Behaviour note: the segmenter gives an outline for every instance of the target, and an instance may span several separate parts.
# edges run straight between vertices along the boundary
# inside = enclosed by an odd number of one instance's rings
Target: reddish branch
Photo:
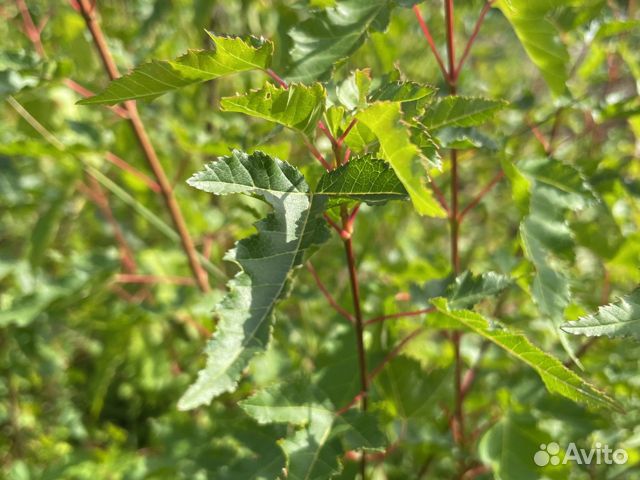
[[[435,45],[435,43],[427,25],[417,5],[416,4],[413,8],[414,13],[418,21],[424,35],[445,79],[448,81],[448,74],[442,58],[439,53]]]
[[[192,277],[172,276],[163,276],[139,274],[117,274],[115,277],[115,283],[136,284],[167,284],[191,286],[195,285],[195,281]]]
[[[504,176],[504,171],[500,170],[491,180],[461,212],[458,216],[458,223],[461,223],[466,214],[477,206],[480,202],[494,187]]]
[[[80,188],[84,194],[88,196],[98,207],[105,218],[110,225],[119,248],[122,267],[124,271],[130,273],[135,272],[137,268],[133,251],[128,244],[120,227],[114,216],[107,197],[104,193],[99,183],[93,176],[89,175],[88,178],[90,185],[80,184]]]
[[[108,161],[121,169],[130,173],[137,178],[147,185],[150,189],[157,193],[161,193],[161,189],[157,182],[156,182],[148,176],[134,167],[124,160],[111,152],[107,152],[105,157]]]
[[[402,318],[421,315],[431,313],[436,309],[433,307],[423,309],[414,311],[402,312],[375,317],[366,321],[365,325],[375,324],[390,319]]]
[[[66,86],[77,93],[84,98],[94,96],[94,92],[93,92],[79,84],[71,79],[65,79],[64,82]],[[117,105],[107,107],[115,113],[115,114],[124,119],[128,119],[129,117],[127,110]]]
[[[307,268],[313,277],[318,287],[329,303],[336,311],[350,322],[354,324],[355,320],[354,317],[347,311],[337,303],[326,287],[321,280],[317,272],[310,261],[306,263]]]
[[[454,79],[457,80],[460,72],[467,58],[476,39],[486,15],[490,9],[495,0],[488,0],[484,5],[480,13],[475,25],[472,33],[466,45],[462,55],[454,72]]]
[[[135,101],[125,101],[124,107],[128,113],[131,126],[147,161],[160,187],[162,196],[175,228],[180,238],[183,249],[187,257],[194,277],[200,289],[205,292],[209,290],[207,275],[200,263],[197,253],[178,204],[174,196],[172,187],[159,160],[140,117],[138,113]],[[87,0],[77,0],[77,6],[85,21],[109,78],[113,81],[120,76],[100,26],[96,19],[94,6]]]

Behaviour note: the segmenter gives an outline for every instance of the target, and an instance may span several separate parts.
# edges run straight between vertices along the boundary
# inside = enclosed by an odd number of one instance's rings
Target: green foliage
[[[290,54],[291,59],[286,74],[288,79],[295,81],[309,81],[323,78],[332,68],[334,64],[344,59],[354,52],[361,45],[370,29],[383,30],[387,25],[389,13],[389,0],[343,0],[337,5],[326,10],[315,13],[308,19],[291,29],[288,34],[294,44]]]
[[[403,200],[407,198],[407,192],[390,166],[383,160],[373,158],[371,155],[353,158],[347,163],[322,176],[317,187],[317,192],[330,196],[330,205],[341,199],[333,199],[337,196],[349,199],[361,201],[373,205],[384,203],[389,200]]]
[[[620,408],[613,400],[564,366],[554,357],[544,352],[534,345],[521,333],[508,330],[496,324],[490,325],[488,321],[480,315],[468,310],[450,310],[445,298],[439,298],[432,301],[439,312],[490,341],[506,351],[511,355],[534,369],[540,376],[549,391],[562,395],[572,400],[601,408]]]
[[[196,381],[181,398],[178,405],[181,410],[191,409],[210,402],[212,398],[235,388],[240,374],[254,355],[266,349],[270,341],[274,306],[284,296],[291,271],[302,263],[307,250],[326,241],[327,231],[321,217],[326,201],[325,197],[311,195],[304,177],[291,165],[258,152],[248,155],[235,150],[231,156],[221,158],[206,166],[205,170],[194,175],[188,182],[191,186],[216,195],[243,193],[259,195],[272,206],[274,212],[256,224],[258,233],[240,241],[224,258],[239,265],[243,271],[229,282],[229,293],[216,309],[220,319],[216,333],[206,349],[207,365],[199,373]]]
[[[105,104],[112,105],[123,101],[136,99],[151,100],[165,93],[179,89],[189,85],[244,71],[268,68],[273,52],[273,43],[253,37],[246,38],[218,36],[208,33],[214,45],[213,50],[191,51],[172,61],[155,61],[141,65],[126,75],[110,83],[104,91],[79,103],[84,105],[97,104]]]
[[[242,95],[221,98],[221,108],[226,111],[239,112],[265,119],[308,134],[312,132],[323,113],[326,94],[322,84],[316,83],[310,86],[292,84],[288,89],[279,88],[267,83],[261,90]]]
[[[423,167],[418,158],[418,148],[411,141],[409,133],[406,128],[401,125],[401,112],[400,107],[397,103],[387,102],[379,102],[372,105],[357,115],[358,122],[364,124],[373,134],[377,139],[379,146],[378,154],[390,164],[407,191],[417,212],[422,215],[427,215],[437,217],[444,217],[444,212],[432,195],[431,191],[427,186]],[[349,143],[350,134],[347,138],[347,143]]]
[[[428,106],[425,114],[420,120],[427,128],[434,129],[450,126],[463,127],[467,127],[484,123],[492,117],[495,112],[507,106],[507,102],[499,100],[494,100],[482,98],[454,96],[440,98]]]
[[[0,271],[0,479],[226,480],[468,478],[581,480],[636,478],[639,458],[640,386],[637,373],[640,266],[639,42],[637,2],[524,0],[429,2],[409,0],[305,0],[69,2],[27,1],[2,4],[0,31]],[[587,451],[598,443],[629,452],[625,465],[535,464],[534,455],[551,441],[560,444],[560,460],[570,442]],[[124,76],[110,83],[102,61],[110,55]],[[135,100],[155,100],[136,104],[142,126],[127,118]],[[443,72],[424,36],[428,32],[445,68]],[[77,11],[96,2],[92,12]]]
[[[548,17],[549,12],[554,8],[570,2],[564,0],[557,2],[532,2],[525,0],[500,0],[495,4],[502,12],[510,23],[527,54],[531,60],[541,72],[553,93],[560,96],[565,93],[568,74],[569,55],[565,46],[562,42],[557,28]]]

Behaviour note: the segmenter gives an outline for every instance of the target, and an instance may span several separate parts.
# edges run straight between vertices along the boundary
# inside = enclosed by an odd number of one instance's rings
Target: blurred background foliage
[[[184,89],[138,107],[198,247],[210,260],[210,294],[198,292],[159,195],[144,180],[115,166],[114,156],[147,173],[147,166],[128,124],[107,108],[81,107],[69,80],[96,92],[108,83],[81,16],[65,1],[28,0],[28,8],[41,32],[44,57],[25,34],[19,2],[4,0],[0,5],[0,335],[0,477],[11,479],[245,479],[255,464],[285,461],[276,441],[280,427],[259,426],[237,407],[237,400],[278,379],[327,367],[326,388],[348,384],[356,375],[353,333],[343,319],[328,307],[307,270],[299,270],[293,295],[278,308],[273,348],[255,361],[238,391],[194,412],[177,412],[175,405],[201,364],[204,341],[215,324],[210,312],[236,269],[221,258],[237,239],[247,235],[266,208],[258,201],[240,196],[214,197],[187,187],[184,180],[208,161],[234,148],[263,150],[293,163],[312,179],[322,173],[300,138],[269,123],[218,111],[219,97],[261,86],[266,77],[258,71]],[[483,148],[463,150],[460,155],[462,198],[468,202],[505,163],[545,154],[535,133],[554,138],[556,157],[579,168],[605,203],[566,215],[576,246],[559,253],[563,268],[570,272],[574,298],[564,315],[572,320],[639,284],[640,106],[640,32],[635,0],[589,0],[555,12],[553,19],[570,53],[570,97],[553,97],[500,11],[491,9],[459,82],[459,93],[507,99],[511,105],[490,125],[476,133]],[[556,442],[589,445],[596,441],[623,446],[631,454],[627,466],[604,469],[565,465],[544,471],[552,478],[640,478],[636,465],[640,459],[640,344],[600,339],[582,356],[585,374],[624,404],[626,413],[588,411],[561,398],[549,396],[536,375],[496,349],[488,348],[465,406],[473,432],[472,456],[506,478],[540,478],[529,458],[517,458],[518,445]],[[286,32],[309,15],[310,9],[331,6],[332,0],[107,0],[97,2],[102,26],[121,71],[153,58],[174,58],[190,48],[208,48],[206,32],[262,35],[276,44],[275,72],[284,64],[291,44]],[[451,405],[452,350],[435,329],[427,331],[386,368],[374,385],[373,407],[384,419],[389,442],[401,442],[374,471],[375,479],[451,478],[460,452],[451,439],[444,410]],[[447,222],[415,216],[409,203],[391,203],[382,208],[363,207],[355,237],[365,314],[370,317],[418,307],[425,282],[449,276]],[[534,267],[523,255],[517,228],[524,214],[516,180],[501,182],[467,218],[462,230],[462,260],[474,272],[493,270],[517,278],[517,286],[498,299],[489,299],[480,308],[523,330],[546,350],[566,359],[553,326],[541,319],[528,294]],[[408,78],[446,89],[411,9],[395,9],[386,32],[374,32],[357,53],[338,66],[330,91],[355,68],[370,67],[375,78],[398,68]],[[348,278],[337,237],[312,259],[320,275],[341,304],[349,310]],[[408,318],[371,327],[366,338],[372,366],[421,320]],[[456,29],[461,49],[471,32],[483,1],[456,2]],[[420,5],[438,45],[445,45],[441,3],[429,0]],[[470,334],[462,345],[465,362],[471,366],[487,347]],[[120,234],[132,249],[135,261],[123,262]],[[356,464],[347,462],[342,478],[355,478]],[[446,191],[447,163],[435,177]],[[132,274],[144,276],[153,283],[127,283]],[[320,149],[330,151],[329,143],[318,137]],[[353,391],[334,392],[348,401]],[[577,351],[584,339],[570,338]],[[507,446],[513,464],[503,463]]]

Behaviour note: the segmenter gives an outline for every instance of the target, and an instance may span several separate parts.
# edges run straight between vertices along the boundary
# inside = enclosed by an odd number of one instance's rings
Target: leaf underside
[[[582,317],[577,321],[566,323],[560,327],[565,332],[577,335],[585,335],[590,337],[606,335],[611,338],[626,337],[631,336],[640,341],[640,288],[635,290],[630,294],[622,297],[616,302],[599,307],[598,312],[587,316]]]

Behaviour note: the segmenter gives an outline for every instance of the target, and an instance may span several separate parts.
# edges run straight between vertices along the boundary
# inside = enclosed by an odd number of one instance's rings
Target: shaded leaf
[[[378,427],[375,417],[368,413],[350,410],[341,414],[335,413],[340,407],[332,403],[327,395],[306,377],[300,377],[292,381],[266,388],[241,402],[241,407],[250,415],[261,423],[287,423],[301,427],[291,435],[279,442],[288,459],[288,478],[301,479],[327,479],[340,472],[342,467],[339,460],[346,449],[381,449],[387,441]]]
[[[214,44],[213,50],[190,51],[175,60],[156,60],[139,66],[129,73],[111,82],[101,93],[78,102],[80,104],[115,104],[123,101],[136,99],[151,100],[163,94],[192,84],[206,81],[234,73],[256,69],[263,69],[269,66],[273,52],[273,43],[254,37],[244,39],[239,37],[218,36],[208,33]]]

